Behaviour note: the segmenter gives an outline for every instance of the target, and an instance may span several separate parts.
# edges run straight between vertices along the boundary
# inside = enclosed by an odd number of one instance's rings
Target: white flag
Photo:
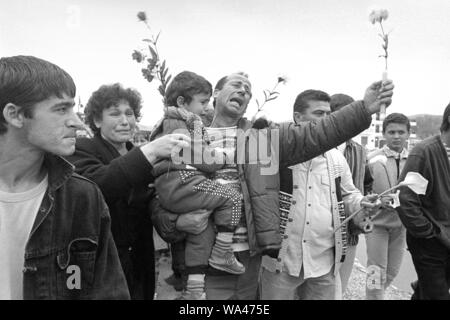
[[[403,182],[400,183],[399,186],[406,186],[408,187],[417,194],[422,194],[423,196],[426,192],[427,187],[428,183],[428,180],[424,178],[420,173],[414,172],[410,171],[412,172],[408,172]]]

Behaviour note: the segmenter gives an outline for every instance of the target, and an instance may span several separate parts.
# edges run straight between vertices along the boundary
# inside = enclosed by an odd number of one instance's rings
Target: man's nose
[[[67,123],[66,123],[68,127],[73,128],[77,130],[81,130],[84,129],[84,125],[80,118],[79,117],[76,113],[73,113],[71,117],[67,120]]]
[[[244,85],[242,84],[241,84],[238,89],[238,93],[243,94],[245,94],[246,90]]]

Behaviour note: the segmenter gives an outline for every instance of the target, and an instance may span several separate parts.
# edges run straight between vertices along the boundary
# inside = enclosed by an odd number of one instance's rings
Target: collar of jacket
[[[44,165],[47,169],[48,175],[48,183],[50,191],[54,191],[60,188],[72,175],[75,167],[65,159],[59,156],[53,154],[47,153],[44,157]]]
[[[405,147],[400,153],[399,153],[395,151],[390,149],[386,144],[384,147],[383,145],[383,150],[387,158],[388,157],[398,158],[398,156],[399,154],[401,159],[406,159],[408,156],[408,152]]]
[[[114,155],[114,158],[121,156],[117,149],[109,142],[105,139],[99,134],[97,135],[95,135],[93,139],[100,141],[101,143],[105,145],[108,150]],[[134,149],[134,145],[129,141],[127,141],[126,144],[126,148],[129,152],[133,147]]]

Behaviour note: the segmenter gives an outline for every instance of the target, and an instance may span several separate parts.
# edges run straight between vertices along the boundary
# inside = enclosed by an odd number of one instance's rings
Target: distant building
[[[386,142],[385,142],[382,131],[382,124],[383,122],[380,118],[380,113],[372,114],[372,122],[370,127],[357,136],[352,139],[364,146],[370,151],[384,146]],[[415,120],[410,120],[411,126],[411,132],[410,137],[407,143],[407,149],[411,149],[416,143],[420,141],[417,137],[417,124]]]

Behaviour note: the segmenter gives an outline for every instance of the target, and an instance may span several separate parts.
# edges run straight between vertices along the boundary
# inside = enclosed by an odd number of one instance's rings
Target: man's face
[[[98,120],[95,120],[95,124],[100,130],[102,136],[108,141],[114,145],[120,145],[125,143],[132,138],[136,125],[136,120],[134,112],[127,101],[122,100],[118,103],[102,110],[102,118]]]
[[[228,77],[226,82],[221,90],[217,90],[214,92],[214,96],[216,99],[216,104],[215,108],[217,113],[236,118],[240,118],[245,114],[248,104],[252,96],[251,89],[251,85],[248,79],[241,75],[237,74],[233,74]]]
[[[185,103],[184,104],[184,108],[189,111],[195,114],[200,115],[204,115],[208,106],[210,100],[211,94],[199,93],[193,96],[191,101],[189,104]]]
[[[398,123],[389,123],[386,127],[385,131],[383,135],[386,141],[386,145],[392,150],[397,152],[401,152],[404,147],[407,140],[410,134],[407,129],[407,125]]]
[[[319,101],[311,100],[307,102],[309,106],[309,107],[302,112],[294,112],[294,121],[297,123],[304,121],[315,121],[319,120],[324,117],[329,115],[331,112],[330,103],[325,101]]]
[[[75,150],[75,144],[76,130],[81,129],[82,123],[74,112],[73,108],[75,103],[73,98],[63,94],[63,98],[52,97],[42,101],[33,106],[33,118],[24,118],[24,124],[23,128],[26,142],[32,147],[41,151],[49,152],[58,155],[65,156],[72,155]]]

